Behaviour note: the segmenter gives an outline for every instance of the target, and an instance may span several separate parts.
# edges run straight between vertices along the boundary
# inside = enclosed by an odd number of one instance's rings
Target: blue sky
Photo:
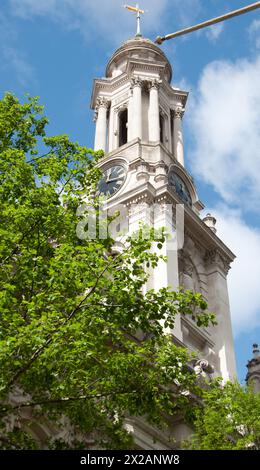
[[[174,72],[173,84],[190,92],[184,120],[185,151],[187,168],[194,175],[201,200],[216,217],[218,234],[238,256],[229,275],[230,298],[239,377],[242,381],[246,373],[245,365],[251,354],[251,344],[260,340],[260,159],[260,12],[258,10],[218,25],[165,43],[162,47],[172,64]],[[93,78],[103,76],[106,64],[113,51],[135,33],[135,16],[123,8],[123,0],[0,0],[0,86],[1,96],[7,89],[23,99],[25,94],[38,95],[50,120],[49,134],[67,133],[71,139],[89,147],[93,145],[93,114],[89,107]],[[144,0],[139,4],[148,11],[142,20],[142,31],[144,36],[154,39],[158,34],[162,35],[252,3],[250,0]]]

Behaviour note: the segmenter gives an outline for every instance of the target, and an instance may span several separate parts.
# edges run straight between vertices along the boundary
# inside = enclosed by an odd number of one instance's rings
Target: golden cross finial
[[[143,35],[141,35],[140,22],[140,14],[144,14],[145,12],[144,10],[140,9],[138,4],[135,5],[137,6],[124,5],[124,7],[130,11],[135,12],[137,16],[137,28],[136,37],[139,37]]]

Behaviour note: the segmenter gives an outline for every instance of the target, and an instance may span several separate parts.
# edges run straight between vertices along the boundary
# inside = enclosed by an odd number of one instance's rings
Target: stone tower
[[[246,378],[246,381],[248,384],[252,384],[254,392],[256,393],[260,392],[260,357],[258,344],[253,344],[253,359],[249,360],[247,365],[248,371]]]
[[[199,213],[204,207],[198,196],[194,180],[185,168],[182,124],[188,93],[171,85],[172,77],[172,67],[162,50],[148,39],[137,37],[124,43],[112,56],[107,65],[105,77],[94,81],[91,106],[95,113],[96,128],[95,135],[95,150],[103,149],[105,154],[100,163],[104,176],[100,184],[100,191],[106,195],[108,207],[112,209],[118,205],[124,206],[127,211],[127,223],[129,232],[137,229],[140,220],[156,228],[164,226],[175,230],[178,205],[183,204],[184,234],[178,250],[171,250],[167,241],[163,249],[168,258],[168,263],[161,263],[151,274],[148,287],[157,289],[168,286],[175,290],[180,286],[202,293],[208,303],[209,310],[216,313],[218,324],[215,328],[198,328],[192,318],[181,317],[176,320],[173,336],[175,342],[198,352],[201,359],[196,366],[204,372],[222,376],[225,381],[234,377],[236,372],[227,283],[227,276],[230,266],[235,256],[216,234],[215,224],[216,220],[209,214],[202,220]],[[149,444],[143,444],[145,448],[149,448]]]

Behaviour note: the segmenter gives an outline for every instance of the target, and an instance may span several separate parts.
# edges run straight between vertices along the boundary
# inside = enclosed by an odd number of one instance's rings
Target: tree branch
[[[136,390],[123,390],[119,391],[115,391],[103,393],[94,394],[78,396],[79,397],[67,397],[33,402],[20,403],[20,404],[8,409],[9,408],[2,408],[2,412],[10,411],[19,410],[22,408],[32,407],[46,405],[57,404],[68,403],[78,401],[83,401],[89,399],[97,398],[101,398],[111,396],[125,394],[129,394],[140,393],[140,391]]]
[[[16,246],[13,250],[10,255],[9,255],[3,260],[1,264],[2,264],[12,257],[15,253],[16,254],[20,245],[27,235],[31,234],[31,232],[35,227],[39,226],[40,220],[39,220],[30,226],[30,229],[23,233],[22,236],[16,245]]]
[[[53,339],[53,334],[59,331],[61,327],[66,325],[75,315],[82,306],[82,305],[93,293],[96,289],[100,280],[103,276],[107,270],[115,261],[122,254],[120,253],[111,260],[101,272],[97,278],[95,283],[90,289],[83,299],[79,303],[72,311],[66,319],[57,327],[51,332],[51,336],[46,340],[45,344],[36,350],[27,363],[20,369],[17,372],[8,384],[8,387],[12,386],[16,381],[20,375],[27,371],[30,367],[45,349],[52,343]]]

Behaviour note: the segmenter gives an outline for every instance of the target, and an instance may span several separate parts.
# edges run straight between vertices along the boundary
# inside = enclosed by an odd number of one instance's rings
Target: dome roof
[[[155,44],[149,39],[141,37],[135,37],[135,38],[128,40],[120,47],[116,50],[109,61],[107,65],[106,72],[106,77],[112,77],[118,75],[123,72],[127,62],[130,59],[144,60],[147,62],[152,62],[150,64],[159,63],[164,65],[164,72],[165,78],[170,84],[172,77],[172,69],[171,65],[163,51]]]

